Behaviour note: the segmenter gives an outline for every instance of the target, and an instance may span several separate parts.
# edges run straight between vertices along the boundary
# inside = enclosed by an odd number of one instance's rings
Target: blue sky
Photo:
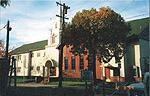
[[[10,48],[15,48],[24,44],[38,41],[47,39],[50,32],[51,24],[51,19],[55,19],[58,12],[59,6],[56,5],[56,1],[60,1],[58,0],[11,0],[10,6],[9,6],[5,8],[0,7],[0,30],[7,22],[7,20],[10,20],[10,26],[12,27],[12,31],[10,31]],[[101,7],[108,6],[116,12],[120,14],[126,21],[147,17],[149,16],[149,0],[61,0],[61,2],[67,3],[65,4],[71,7],[68,11],[67,17],[69,17],[69,21],[68,19],[67,22],[71,21],[71,19],[75,14],[78,11],[82,11],[80,10],[85,9],[96,8],[97,10]],[[4,29],[0,31],[0,39],[5,40],[6,38],[6,29]]]

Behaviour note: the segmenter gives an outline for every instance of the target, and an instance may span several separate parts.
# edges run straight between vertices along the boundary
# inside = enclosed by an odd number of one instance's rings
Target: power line
[[[124,19],[130,19],[142,16],[147,15],[145,14],[139,14],[141,15],[137,15],[130,17]]]
[[[7,24],[3,26],[0,30],[0,31],[4,29],[5,27],[6,29]]]

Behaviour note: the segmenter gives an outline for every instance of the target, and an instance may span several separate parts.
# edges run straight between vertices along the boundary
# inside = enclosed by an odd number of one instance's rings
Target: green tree
[[[5,8],[7,6],[10,4],[10,0],[0,0],[0,6]]]
[[[117,64],[123,56],[125,52],[126,41],[127,39],[127,34],[129,34],[130,28],[129,26],[120,15],[108,7],[102,7],[97,11],[96,9],[84,10],[81,12],[77,12],[75,16],[73,17],[72,21],[66,28],[65,34],[63,35],[66,35],[66,40],[64,40],[66,45],[68,45],[72,46],[72,52],[79,54],[84,53],[87,49],[88,51],[90,60],[92,60],[89,63],[89,70],[90,68],[93,72],[94,82],[96,81],[96,57],[97,55],[100,61],[101,62],[108,63],[114,56]]]

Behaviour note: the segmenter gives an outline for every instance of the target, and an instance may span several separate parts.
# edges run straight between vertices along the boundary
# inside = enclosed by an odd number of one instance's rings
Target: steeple
[[[61,24],[62,26],[62,19],[56,16],[55,19],[54,17],[52,21],[51,19],[51,25],[52,23],[51,27],[48,38],[48,46],[55,47],[57,47],[60,41],[59,38],[60,40],[60,35],[59,37],[60,33],[60,32],[62,29]],[[59,7],[58,9],[58,13],[56,14],[60,14],[62,11],[62,7]]]

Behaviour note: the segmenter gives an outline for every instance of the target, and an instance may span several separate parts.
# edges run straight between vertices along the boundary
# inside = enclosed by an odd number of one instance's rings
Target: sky
[[[10,32],[10,49],[13,49],[22,45],[25,44],[34,42],[48,39],[48,37],[50,33],[50,29],[52,25],[52,20],[57,19],[56,14],[58,14],[59,6],[57,6],[56,1],[59,2],[60,0],[10,0],[10,5],[5,8],[0,7],[0,40],[6,40],[6,28],[2,28],[4,27],[9,19],[10,23],[10,27],[11,25],[12,29]],[[70,19],[65,22],[70,22],[72,18],[76,13],[76,12],[81,11],[84,9],[88,9],[95,8],[98,10],[100,7],[104,7],[108,6],[113,10],[118,13],[127,21],[129,21],[142,18],[149,17],[149,0],[61,0],[61,2],[64,3],[70,7],[66,16]]]

